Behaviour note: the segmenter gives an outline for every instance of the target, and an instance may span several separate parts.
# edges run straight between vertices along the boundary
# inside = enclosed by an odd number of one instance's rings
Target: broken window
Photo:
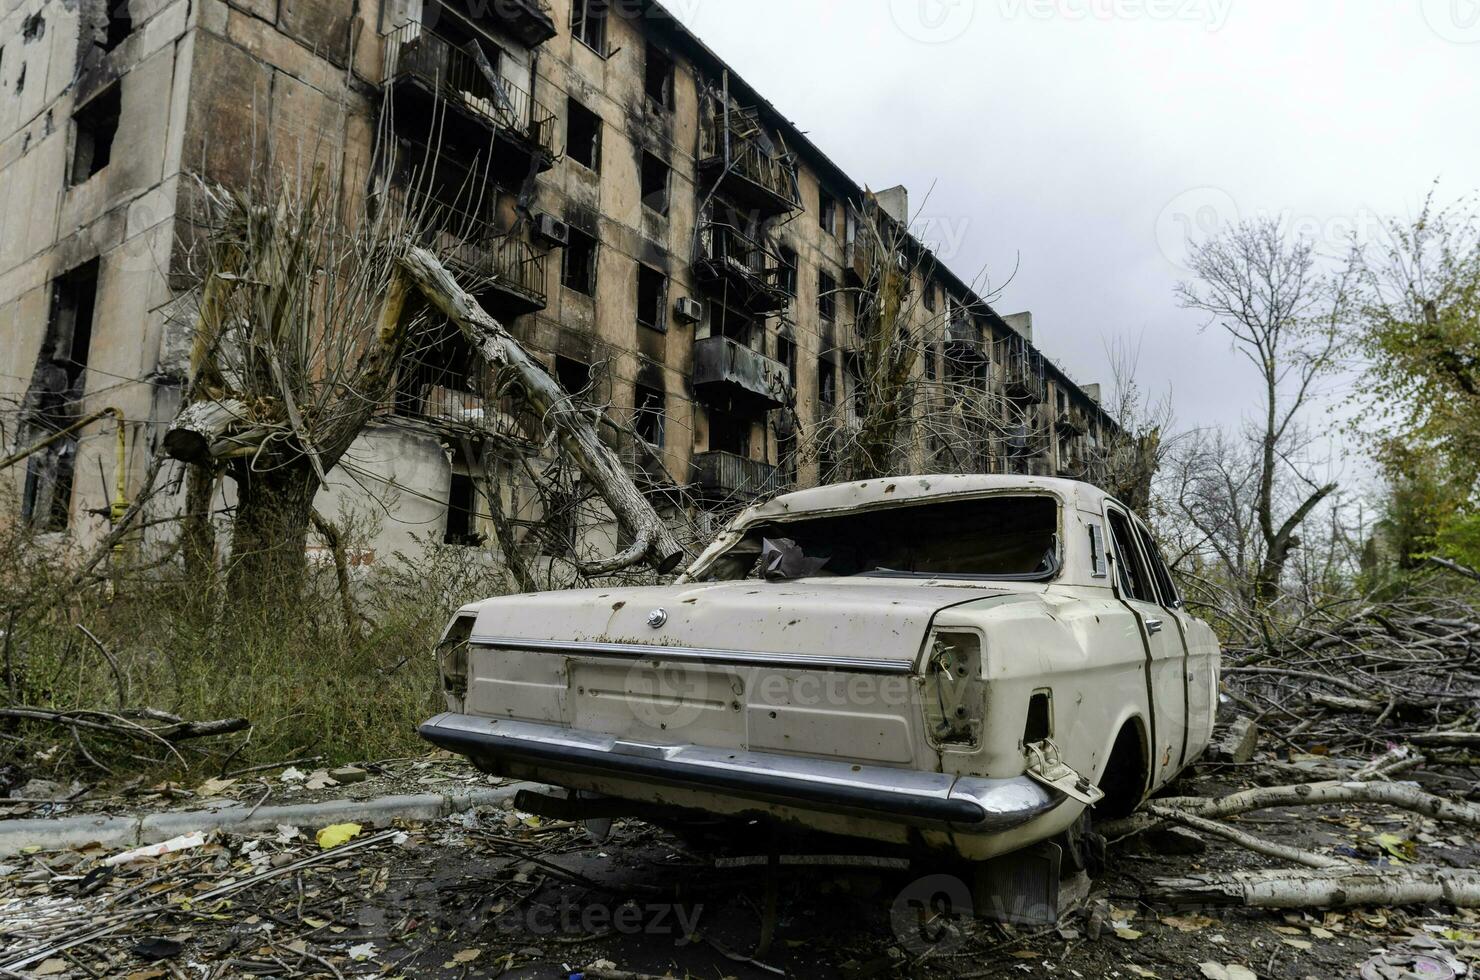
[[[1155,593],[1151,585],[1150,577],[1143,563],[1128,521],[1123,514],[1111,510],[1108,515],[1113,543],[1112,556],[1124,598],[1151,603],[1156,603]]]
[[[937,355],[936,345],[932,343],[926,345],[923,354],[925,373],[927,380],[934,381],[938,378]]]
[[[476,394],[478,384],[472,367],[478,362],[473,348],[460,329],[448,320],[442,319],[424,329],[414,338],[398,375],[395,402],[396,415],[421,419],[464,420],[482,404]]]
[[[861,356],[855,352],[848,352],[844,358],[844,372],[855,416],[862,418],[867,415],[868,403],[868,394],[865,382],[863,365]]]
[[[593,381],[593,374],[591,365],[568,357],[557,355],[555,360],[556,378],[562,388],[576,400],[589,402]]]
[[[823,190],[820,194],[819,209],[819,226],[830,235],[836,236],[837,214],[837,201]]]
[[[634,428],[637,435],[650,445],[661,448],[664,444],[666,424],[665,395],[662,390],[638,384],[635,391]]]
[[[129,8],[129,0],[116,0],[108,12],[107,22],[102,46],[104,51],[112,51],[133,32],[133,24]]]
[[[477,532],[476,486],[471,474],[453,471],[448,495],[444,544],[463,547],[478,547],[484,543],[485,536]]]
[[[51,316],[29,387],[22,402],[20,443],[31,445],[75,423],[81,416],[80,408],[89,357],[99,269],[95,259],[59,277],[53,284]],[[68,526],[78,440],[74,436],[63,438],[29,458],[22,499],[22,518],[42,531],[64,531]]]
[[[926,283],[922,292],[924,304],[928,311],[934,313],[937,309],[937,288],[934,282]]]
[[[837,306],[837,283],[833,276],[819,269],[818,278],[818,309],[820,317],[826,321],[832,321],[836,318]]]
[[[562,265],[562,282],[565,287],[589,296],[594,296],[596,286],[598,245],[598,239],[571,225],[568,230],[568,242],[563,250]]]
[[[830,407],[836,403],[836,374],[835,365],[825,357],[818,360],[818,400],[823,406]]]
[[[804,558],[823,562],[819,576],[971,578],[1041,581],[1053,578],[1059,571],[1058,506],[1051,497],[1026,495],[935,501],[752,526],[728,554],[719,559],[713,570],[719,579],[751,575],[766,538],[786,537],[794,542]]]
[[[1155,583],[1161,596],[1161,604],[1169,608],[1179,607],[1182,603],[1169,570],[1155,541],[1145,529],[1137,523],[1136,532],[1150,566],[1150,576]]]
[[[653,154],[644,152],[642,156],[641,173],[641,198],[644,206],[664,216],[668,215],[669,205],[670,168],[668,164]]]
[[[777,439],[778,466],[780,482],[784,486],[792,486],[797,482],[798,456],[797,440],[795,435],[785,436]]]
[[[776,346],[776,359],[787,371],[789,381],[794,384],[796,371],[796,345],[792,339],[784,335],[778,335]]]
[[[572,36],[603,57],[607,54],[606,45],[608,5],[607,0],[573,0],[573,9],[571,23]]]
[[[566,146],[567,156],[577,163],[594,172],[599,172],[601,163],[602,122],[599,116],[574,99],[568,99]]]
[[[779,248],[780,266],[780,286],[788,296],[796,297],[798,290],[798,255],[794,249],[784,245]]]
[[[711,334],[724,336],[748,347],[751,346],[755,328],[755,323],[749,315],[735,310],[719,302],[710,302],[710,322]]]
[[[108,166],[110,161],[113,142],[117,131],[121,109],[121,86],[115,82],[74,112],[74,149],[70,184],[79,185]]]
[[[646,47],[645,82],[645,93],[649,103],[662,110],[671,110],[673,106],[675,66],[673,60],[664,52],[649,42]]]
[[[751,422],[748,418],[711,408],[708,412],[709,426],[709,442],[708,447],[710,452],[723,452],[747,458],[750,453]]]
[[[639,263],[637,277],[637,319],[639,324],[652,329],[662,331],[666,330],[666,309],[667,279],[661,271]]]

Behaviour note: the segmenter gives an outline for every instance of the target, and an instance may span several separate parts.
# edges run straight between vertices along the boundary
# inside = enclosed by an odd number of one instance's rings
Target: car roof
[[[820,486],[783,495],[749,508],[734,522],[736,527],[772,520],[793,519],[802,514],[827,512],[881,504],[913,503],[1002,492],[1050,493],[1062,499],[1067,506],[1099,511],[1107,494],[1093,485],[1077,480],[1016,475],[968,474],[964,475],[920,475],[885,478]]]

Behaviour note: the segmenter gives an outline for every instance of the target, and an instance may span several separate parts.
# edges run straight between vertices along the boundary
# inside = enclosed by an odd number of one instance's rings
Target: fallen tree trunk
[[[1222,838],[1257,853],[1314,868],[1336,868],[1349,866],[1350,862],[1317,854],[1308,850],[1274,843],[1172,806],[1162,805],[1153,805],[1148,808],[1150,815],[1159,819],[1183,824],[1195,830]]]
[[[239,400],[228,398],[218,401],[212,400],[192,402],[184,407],[164,435],[163,446],[165,453],[171,458],[188,463],[208,465],[214,462],[212,447],[222,440],[230,430],[240,425],[247,417],[247,406]]]
[[[615,454],[601,442],[593,419],[572,398],[472,296],[463,290],[437,258],[424,248],[412,248],[401,260],[405,270],[429,301],[463,331],[479,355],[502,376],[513,375],[529,404],[553,430],[559,443],[597,490],[622,527],[640,544],[649,537],[645,548],[629,548],[623,557],[629,565],[645,560],[662,574],[674,570],[686,557],[684,549],[637,488]],[[599,566],[605,574],[616,570],[609,562]]]
[[[1169,810],[1209,819],[1223,818],[1257,810],[1279,807],[1338,804],[1377,804],[1397,807],[1440,820],[1480,829],[1480,805],[1447,799],[1405,784],[1382,782],[1327,782],[1251,789],[1218,798],[1174,798],[1159,800],[1144,811],[1096,828],[1106,836],[1114,838],[1146,830],[1164,820]]]
[[[1471,747],[1480,746],[1480,732],[1449,731],[1451,732],[1442,732],[1421,733],[1407,736],[1408,740],[1416,744],[1435,746],[1458,746]]]
[[[1480,871],[1419,867],[1396,869],[1360,867],[1335,867],[1240,871],[1155,879],[1142,891],[1142,897],[1184,906],[1240,906],[1270,908],[1336,908],[1356,906],[1395,906],[1445,902],[1460,908],[1480,908]]]

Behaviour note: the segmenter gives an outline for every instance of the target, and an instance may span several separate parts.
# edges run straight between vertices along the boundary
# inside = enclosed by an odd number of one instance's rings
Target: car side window
[[[1153,604],[1157,601],[1148,572],[1144,565],[1129,521],[1123,514],[1110,510],[1108,514],[1113,544],[1113,556],[1123,591],[1128,598]]]
[[[1178,607],[1181,602],[1168,568],[1155,541],[1146,529],[1138,524],[1136,528],[1137,534],[1151,567],[1151,573],[1162,599],[1162,604],[1170,608]]]

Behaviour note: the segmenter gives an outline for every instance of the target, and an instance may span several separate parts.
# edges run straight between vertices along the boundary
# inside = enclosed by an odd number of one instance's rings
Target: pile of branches
[[[1324,854],[1258,837],[1222,821],[1228,818],[1273,807],[1326,807],[1360,804],[1390,806],[1475,832],[1480,830],[1480,806],[1431,794],[1411,784],[1384,781],[1414,762],[1396,752],[1347,781],[1254,788],[1218,798],[1171,798],[1154,800],[1131,817],[1096,828],[1110,838],[1139,833],[1169,821],[1296,867],[1216,872],[1152,880],[1143,891],[1143,897],[1182,906],[1238,906],[1280,908],[1333,908],[1354,906],[1447,903],[1462,908],[1480,908],[1480,871],[1432,866],[1374,866],[1354,857]]]
[[[101,759],[121,753],[134,763],[153,765],[176,763],[189,767],[182,751],[183,743],[246,732],[252,727],[243,717],[204,721],[190,721],[164,711],[152,708],[121,708],[111,711],[88,709],[63,710],[19,705],[0,706],[0,721],[11,727],[19,728],[39,726],[66,733],[80,756],[97,769],[111,775],[115,771]]]
[[[1480,611],[1464,597],[1419,594],[1380,602],[1346,602],[1335,607],[1315,605],[1299,621],[1283,626],[1275,639],[1268,629],[1254,631],[1252,641],[1224,648],[1224,692],[1290,748],[1300,745],[1353,746],[1362,754],[1390,743],[1408,743],[1426,750],[1452,750],[1442,761],[1470,762],[1467,750],[1480,748]]]

